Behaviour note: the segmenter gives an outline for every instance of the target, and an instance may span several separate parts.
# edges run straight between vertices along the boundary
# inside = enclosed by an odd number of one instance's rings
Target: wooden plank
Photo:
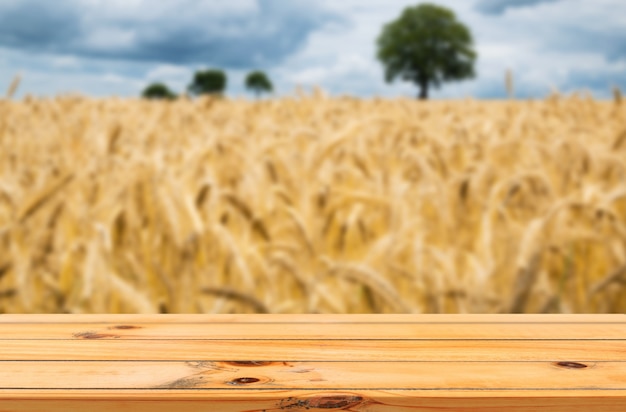
[[[181,395],[173,393],[167,396],[156,394],[137,396],[130,394],[125,397],[98,397],[98,394],[86,393],[81,398],[77,395],[53,397],[39,392],[30,394],[30,399],[11,399],[3,401],[0,407],[2,412],[68,412],[79,411],[102,412],[173,412],[311,412],[338,411],[343,410],[369,412],[498,412],[575,412],[579,411],[624,412],[624,404],[618,402],[623,392],[599,392],[594,397],[559,397],[548,391],[537,397],[524,395],[517,392],[498,393],[488,397],[477,398],[473,392],[465,391],[440,393],[413,391],[315,392],[301,391],[274,391],[270,392],[240,391],[235,393],[225,391],[208,393],[192,397],[187,394]],[[51,398],[34,401],[33,396]]]
[[[300,340],[296,342],[287,340],[134,340],[19,340],[0,340],[0,360],[171,360],[192,361],[200,359],[223,361],[242,359],[252,359],[260,361],[340,361],[361,361],[376,360],[399,361],[600,361],[622,360],[626,351],[626,340],[588,341],[587,347],[574,340],[540,340],[531,342],[523,340]]]
[[[545,362],[384,362],[367,361],[347,362],[263,362],[253,365],[237,362],[196,361],[192,362],[168,361],[51,361],[21,362],[1,361],[0,366],[0,389],[108,389],[121,391],[131,389],[216,389],[239,388],[298,390],[388,390],[407,389],[448,390],[461,389],[485,392],[503,390],[530,391],[557,390],[587,392],[598,390],[622,390],[626,393],[626,362],[593,362],[589,363]]]
[[[626,410],[626,317],[620,315],[195,315],[0,315],[0,412],[69,411],[126,411],[130,412],[201,411],[249,412],[337,410],[364,411],[501,411],[526,412],[539,410],[553,412],[596,410],[614,412]]]
[[[591,317],[584,315],[577,321],[568,315],[564,315],[564,321],[560,322],[553,316],[543,319],[534,314],[527,317],[515,315],[510,323],[502,317],[487,316],[483,322],[477,315],[460,315],[469,320],[455,320],[447,315],[438,320],[438,315],[378,315],[374,318],[356,315],[358,322],[353,323],[343,315],[278,315],[277,321],[272,321],[271,315],[251,315],[251,319],[230,317],[231,321],[220,320],[214,316],[193,315],[183,318],[178,316],[168,317],[161,323],[155,321],[159,315],[139,315],[136,319],[132,316],[114,315],[106,323],[104,315],[79,315],[78,320],[85,318],[82,322],[72,321],[75,315],[55,315],[47,321],[39,315],[0,315],[0,339],[178,339],[326,339],[378,339],[382,337],[389,339],[552,339],[624,339],[626,327],[626,317],[622,315],[599,315],[598,321],[593,321]],[[93,324],[86,321],[94,318]],[[57,322],[53,319],[66,319]],[[187,321],[173,322],[177,319]]]
[[[109,324],[123,323],[129,320],[138,323],[152,323],[157,324],[172,323],[176,324],[209,323],[238,323],[242,324],[255,323],[267,324],[278,323],[339,323],[343,324],[376,323],[410,323],[419,324],[442,323],[464,324],[475,323],[496,323],[500,324],[521,323],[555,323],[559,324],[568,323],[626,323],[626,314],[472,314],[383,314],[379,315],[363,314],[338,315],[332,314],[248,314],[244,315],[226,314],[108,314],[0,314],[0,324],[7,323],[40,323],[51,324],[86,323],[94,324],[98,323]]]

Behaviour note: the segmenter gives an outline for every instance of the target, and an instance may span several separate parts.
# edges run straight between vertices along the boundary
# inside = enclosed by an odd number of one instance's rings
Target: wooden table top
[[[238,411],[255,412],[315,410],[381,411],[509,411],[626,411],[626,315],[611,315],[0,315],[0,412],[91,410],[95,411]]]

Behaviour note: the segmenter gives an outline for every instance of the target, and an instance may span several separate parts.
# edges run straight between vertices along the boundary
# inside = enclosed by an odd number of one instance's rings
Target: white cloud
[[[96,97],[115,96],[127,97],[138,96],[144,86],[143,82],[136,79],[127,77],[112,73],[102,75],[84,74],[59,74],[54,76],[54,82],[50,82],[50,75],[38,71],[24,70],[21,74],[22,79],[18,95],[23,96],[27,94],[46,95],[75,94],[88,95]]]
[[[56,56],[51,58],[50,62],[51,62],[52,67],[62,69],[77,69],[82,66],[81,62],[76,57],[72,56],[65,56],[59,55],[61,56]]]
[[[100,77],[103,82],[117,84],[122,84],[126,83],[129,79],[125,78],[122,76],[116,74],[108,73]]]
[[[84,41],[84,46],[94,51],[106,51],[125,50],[133,47],[136,37],[135,33],[131,30],[112,27],[102,27],[90,32]]]
[[[319,66],[301,71],[288,76],[289,83],[300,84],[307,86],[315,86],[332,80],[338,78],[348,76],[371,76],[373,65],[371,59],[367,59],[363,56],[358,54],[344,54],[339,56],[335,62],[330,66],[323,67]]]
[[[185,78],[189,79],[192,72],[188,67],[182,66],[172,65],[166,64],[164,65],[159,65],[149,71],[146,76],[146,79],[153,81],[178,79]]]

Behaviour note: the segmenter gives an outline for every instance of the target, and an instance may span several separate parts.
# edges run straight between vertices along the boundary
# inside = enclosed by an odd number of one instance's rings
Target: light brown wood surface
[[[181,412],[362,411],[372,412],[421,411],[536,411],[549,412],[582,411],[626,412],[626,315],[56,315],[0,315],[0,412],[69,411]]]

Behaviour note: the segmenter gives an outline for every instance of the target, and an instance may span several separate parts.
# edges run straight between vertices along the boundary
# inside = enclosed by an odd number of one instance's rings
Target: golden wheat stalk
[[[16,75],[7,90],[6,95],[6,99],[8,99],[9,100],[13,98],[15,94],[19,87],[21,81],[21,77],[20,75]]]
[[[256,313],[270,313],[268,307],[255,297],[249,294],[244,293],[234,289],[225,287],[208,287],[202,289],[202,293],[205,294],[224,298],[238,302],[251,307]]]
[[[508,97],[510,99],[514,97],[513,73],[511,69],[507,69],[505,77],[505,85]]]
[[[18,214],[18,221],[22,223],[26,222],[31,217],[56,195],[57,193],[72,181],[74,175],[70,174],[53,181],[47,185],[35,195],[30,198],[22,208],[22,209]]]
[[[156,105],[137,99],[93,99],[71,96],[0,103],[0,291],[16,291],[15,298],[0,300],[0,311],[113,311],[210,311],[247,310],[288,311],[328,312],[365,311],[433,312],[538,311],[625,312],[623,266],[626,259],[626,156],[626,137],[621,92],[610,103],[579,96],[555,96],[543,101],[434,101],[424,104],[407,99],[356,99],[307,96],[271,100],[261,104],[235,99],[184,99]],[[256,304],[226,292],[203,294],[203,285],[252,297]],[[209,305],[205,296],[219,297]],[[18,80],[10,92],[16,95]],[[512,72],[509,93],[513,94]]]
[[[334,276],[338,276],[362,284],[367,287],[374,293],[382,298],[392,309],[396,313],[410,313],[411,311],[409,307],[404,301],[392,284],[378,273],[372,269],[363,265],[354,264],[336,265],[330,269],[329,275]]]

